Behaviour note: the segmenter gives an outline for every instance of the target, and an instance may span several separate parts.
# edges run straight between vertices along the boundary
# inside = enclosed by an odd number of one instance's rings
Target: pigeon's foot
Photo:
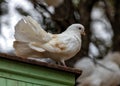
[[[67,67],[64,60],[60,61],[62,62],[57,62],[58,65],[61,66]]]
[[[61,60],[61,64],[66,67],[67,67],[64,60]]]

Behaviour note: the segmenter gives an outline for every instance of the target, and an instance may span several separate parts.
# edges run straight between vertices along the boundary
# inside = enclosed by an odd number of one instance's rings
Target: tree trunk
[[[114,10],[115,10],[114,18],[112,27],[113,27],[114,36],[113,39],[113,51],[120,51],[120,0],[115,0]]]

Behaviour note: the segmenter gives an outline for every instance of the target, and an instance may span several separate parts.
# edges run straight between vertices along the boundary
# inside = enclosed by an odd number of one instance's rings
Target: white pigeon
[[[50,58],[54,60],[60,64],[64,65],[65,67],[65,60],[67,60],[71,58],[76,55],[79,51],[81,47],[81,34],[85,35],[84,29],[85,30],[83,25],[79,24],[73,24],[68,27],[65,31],[60,34],[52,34],[47,32],[43,29],[42,28],[34,19],[29,16],[27,16],[20,20],[15,27],[15,37],[16,41],[14,41],[14,45],[13,45],[15,49],[16,55],[25,58],[30,58],[28,57],[39,58]]]

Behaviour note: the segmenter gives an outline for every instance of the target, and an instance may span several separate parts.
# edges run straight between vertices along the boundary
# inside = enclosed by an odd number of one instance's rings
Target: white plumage
[[[54,60],[59,63],[63,63],[61,64],[65,65],[64,61],[69,59],[75,55],[77,54],[81,47],[81,34],[85,34],[84,30],[84,26],[80,24],[73,24],[67,28],[67,30],[60,34],[54,34],[48,33],[42,29],[42,27],[33,19],[29,16],[27,17],[25,17],[19,21],[15,27],[15,37],[16,41],[14,42],[14,46],[17,57],[18,56],[25,58],[31,57],[40,58],[50,58]]]

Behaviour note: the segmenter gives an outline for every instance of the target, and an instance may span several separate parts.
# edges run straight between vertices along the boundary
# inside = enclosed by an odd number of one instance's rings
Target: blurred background
[[[68,26],[74,23],[80,23],[84,25],[85,26],[86,36],[82,37],[82,47],[80,52],[73,58],[67,61],[66,60],[67,65],[73,67],[76,62],[82,58],[92,56],[90,57],[98,59],[102,59],[110,52],[120,52],[120,0],[0,0],[0,52],[9,54],[14,55],[13,43],[14,39],[14,27],[19,20],[25,16],[29,15],[33,17],[46,31],[53,33],[60,33],[64,31]],[[118,56],[119,58],[120,59],[120,53]],[[111,86],[109,85],[104,85],[107,86]],[[115,85],[110,85],[113,86],[117,86]],[[120,64],[120,60],[119,59],[119,62]],[[93,86],[94,85],[89,85],[91,86]],[[88,85],[84,85],[87,86],[89,86]]]

